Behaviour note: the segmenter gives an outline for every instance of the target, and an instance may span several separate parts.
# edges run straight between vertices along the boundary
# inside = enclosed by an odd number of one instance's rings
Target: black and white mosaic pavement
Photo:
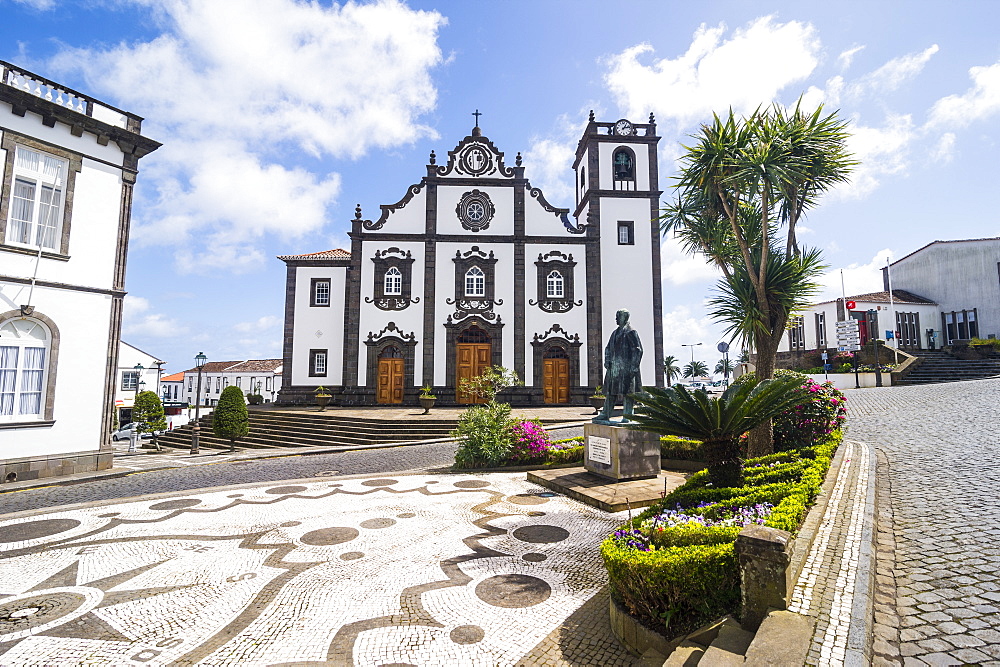
[[[69,509],[0,521],[0,664],[209,664],[213,665],[352,664],[366,665],[431,664],[496,665],[515,663],[607,584],[596,547],[623,518],[576,503],[531,484],[521,474],[421,475],[248,486]]]

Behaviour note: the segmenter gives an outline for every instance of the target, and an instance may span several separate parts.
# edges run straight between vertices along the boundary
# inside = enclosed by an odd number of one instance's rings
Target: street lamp
[[[704,343],[700,342],[695,344],[681,344],[682,347],[691,347],[691,362],[692,366],[691,370],[693,371],[694,354],[694,347],[702,345]],[[693,378],[693,373],[691,377]]]
[[[198,373],[197,378],[197,384],[195,414],[195,422],[192,431],[191,449],[190,454],[199,454],[199,447],[200,425],[199,421],[200,415],[201,390],[202,384],[202,371],[207,359],[203,352],[199,352],[195,359]]]

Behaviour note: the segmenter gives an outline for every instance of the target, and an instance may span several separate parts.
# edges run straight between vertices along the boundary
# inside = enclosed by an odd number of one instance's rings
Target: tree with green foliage
[[[162,451],[158,441],[158,434],[167,428],[164,412],[159,396],[154,391],[142,391],[136,395],[132,411],[132,421],[136,423],[136,432],[141,439],[141,433],[151,433],[153,446],[158,451]]]
[[[221,438],[229,438],[231,447],[230,451],[235,452],[235,444],[237,439],[244,437],[249,433],[249,419],[247,406],[242,389],[235,386],[227,386],[222,392],[212,416],[212,426],[214,435]]]
[[[722,374],[728,377],[728,376],[732,375],[735,368],[734,362],[730,358],[722,357],[717,363],[714,370],[714,374]]]
[[[695,360],[684,366],[683,373],[683,378],[689,378],[702,377],[708,375],[708,366],[704,362]]]
[[[664,372],[668,387],[672,385],[672,380],[681,376],[681,369],[678,365],[678,359],[672,355],[667,355],[664,359]]]
[[[714,486],[740,486],[742,482],[742,462],[739,439],[746,432],[797,404],[801,399],[801,380],[793,377],[780,377],[758,383],[734,383],[720,397],[711,397],[704,391],[690,391],[682,385],[666,388],[647,387],[645,392],[635,395],[636,405],[631,428],[660,434],[700,440],[708,463],[708,473]]]
[[[679,196],[663,210],[661,229],[675,234],[687,252],[702,254],[724,274],[719,284],[720,294],[712,303],[716,319],[730,323],[728,332],[756,351],[757,376],[765,379],[773,377],[777,350],[792,313],[808,304],[816,289],[816,281],[823,268],[818,251],[799,248],[795,228],[805,213],[817,205],[822,195],[837,184],[846,182],[856,163],[846,149],[847,124],[834,113],[824,115],[821,106],[810,114],[797,105],[791,112],[777,105],[737,119],[732,110],[722,119],[717,115],[694,136],[695,142],[681,158],[681,167],[676,186]],[[750,434],[750,456],[768,454],[773,448],[770,422],[766,422]],[[784,239],[778,233],[784,225]]]

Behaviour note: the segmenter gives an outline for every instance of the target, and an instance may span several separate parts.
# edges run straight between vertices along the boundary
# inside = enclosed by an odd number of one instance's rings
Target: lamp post
[[[197,378],[197,383],[195,413],[195,422],[192,431],[191,449],[190,454],[199,454],[200,418],[200,410],[202,379],[202,370],[207,360],[203,352],[199,352],[195,359],[198,373]]]

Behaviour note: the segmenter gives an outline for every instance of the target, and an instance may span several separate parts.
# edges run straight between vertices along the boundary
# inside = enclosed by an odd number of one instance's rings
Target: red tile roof
[[[330,250],[298,255],[290,255],[278,256],[278,259],[285,260],[289,260],[293,259],[300,260],[304,260],[314,259],[318,260],[337,259],[350,259],[351,255],[349,251],[342,249],[332,249]]]
[[[267,359],[265,360],[248,360],[226,369],[226,372],[275,372],[283,363],[283,359]]]
[[[904,290],[893,289],[892,292],[893,302],[898,303],[921,304],[935,305],[936,302]],[[890,303],[888,290],[879,292],[869,293],[848,297],[848,300],[854,301],[874,303]]]
[[[161,382],[172,382],[183,381],[184,377],[184,372],[182,371],[161,378]]]

